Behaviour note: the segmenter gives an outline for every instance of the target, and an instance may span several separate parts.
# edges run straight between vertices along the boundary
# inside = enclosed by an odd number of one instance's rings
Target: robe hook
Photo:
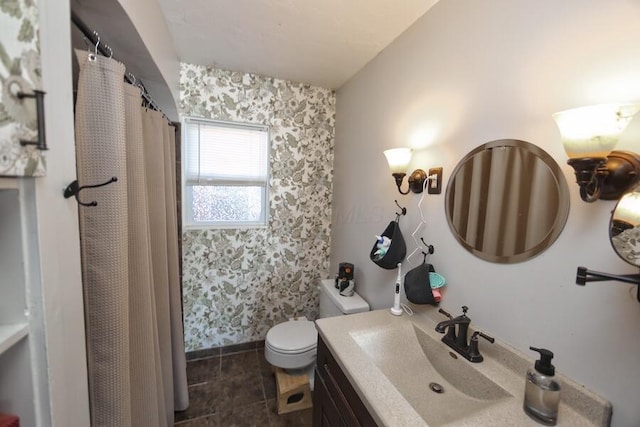
[[[420,238],[420,239],[422,243],[426,246],[428,252],[422,251],[422,253],[424,257],[423,263],[426,262],[426,257],[434,253],[434,246],[426,243],[423,237]]]
[[[401,209],[401,213],[396,212],[396,214],[398,217],[402,215],[402,216],[406,215],[407,209],[405,207],[401,207],[396,199],[395,201],[394,199],[395,204]]]
[[[423,264],[426,263],[427,257],[431,255],[433,253],[432,251],[433,247],[431,245],[428,253],[423,251],[422,250],[423,258]]]
[[[118,181],[117,177],[113,177],[106,182],[99,184],[92,185],[80,186],[77,180],[75,180],[66,187],[63,194],[65,199],[74,196],[77,202],[77,203],[83,206],[97,206],[98,203],[96,201],[92,201],[87,203],[80,201],[78,197],[80,191],[84,189],[91,188],[96,188],[104,186]]]

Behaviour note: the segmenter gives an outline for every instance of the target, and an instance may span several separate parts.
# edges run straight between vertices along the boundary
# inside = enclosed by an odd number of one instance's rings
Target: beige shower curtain
[[[175,132],[160,113],[141,108],[140,89],[123,82],[125,67],[113,59],[98,56],[92,61],[86,51],[76,51],[80,69],[76,107],[76,143],[78,180],[80,185],[100,184],[116,176],[117,182],[98,188],[81,190],[80,201],[97,201],[97,207],[79,206],[91,414],[93,426],[173,426],[173,411],[187,409],[188,402],[178,266],[178,247],[175,181]]]

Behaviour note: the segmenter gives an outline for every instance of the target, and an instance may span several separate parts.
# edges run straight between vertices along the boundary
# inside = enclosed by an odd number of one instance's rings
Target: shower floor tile
[[[225,354],[187,361],[187,377],[189,385],[190,408],[185,411],[175,412],[175,422],[177,427],[230,427],[234,426],[243,427],[255,426],[264,427],[312,427],[312,409],[304,410],[282,415],[277,414],[275,378],[270,366],[264,358],[264,348],[258,348],[231,354]]]

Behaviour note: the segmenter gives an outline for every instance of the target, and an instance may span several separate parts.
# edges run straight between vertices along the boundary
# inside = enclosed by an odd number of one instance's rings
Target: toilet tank
[[[367,302],[356,292],[351,297],[341,296],[337,288],[335,288],[335,281],[331,279],[322,279],[319,286],[320,291],[319,312],[319,318],[324,318],[356,313],[369,311],[370,308]]]

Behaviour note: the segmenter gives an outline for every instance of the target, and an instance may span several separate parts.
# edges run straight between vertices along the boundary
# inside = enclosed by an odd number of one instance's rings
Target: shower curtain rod
[[[112,50],[108,45],[101,41],[97,31],[93,31],[71,10],[71,21],[92,45],[96,46],[97,49],[103,56],[110,57],[114,56]],[[132,73],[128,72],[124,76],[125,81],[128,83],[138,87],[142,90],[141,95],[148,107],[156,111],[160,112],[170,125],[174,124],[156,103],[151,96],[143,84],[141,80],[137,79]]]

